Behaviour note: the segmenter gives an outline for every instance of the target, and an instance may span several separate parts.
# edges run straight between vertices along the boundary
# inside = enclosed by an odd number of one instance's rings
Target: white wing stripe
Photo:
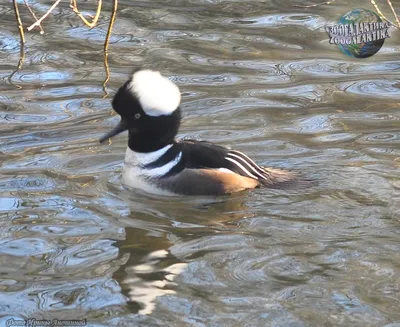
[[[243,156],[248,162],[252,163],[253,167],[254,168],[258,170],[258,172],[264,175],[264,176],[269,174],[268,173],[265,169],[262,168],[258,165],[256,163],[243,153],[239,151],[233,150],[229,151],[229,153],[230,154],[236,153],[239,156]]]
[[[258,181],[258,177],[252,174],[239,163],[235,160],[231,158],[227,157],[225,157],[225,159],[230,161],[240,168],[243,172],[252,178],[257,179]]]
[[[247,165],[255,174],[264,179],[265,179],[265,176],[258,171],[249,163],[244,159],[237,155],[230,153],[227,154],[233,157],[235,157],[239,159]],[[227,156],[226,159],[229,159]]]
[[[253,169],[255,167],[260,173],[264,174],[266,173],[265,170],[258,166],[253,160],[243,153],[235,150],[231,150],[230,152],[229,150],[228,156],[229,154],[233,155],[236,154],[238,156],[242,156],[249,162],[253,165]]]

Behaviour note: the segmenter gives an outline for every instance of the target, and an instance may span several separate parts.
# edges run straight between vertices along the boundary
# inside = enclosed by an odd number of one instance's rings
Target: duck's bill
[[[111,131],[100,138],[99,142],[102,143],[107,140],[127,130],[128,128],[127,124],[122,120],[121,120],[119,124]]]

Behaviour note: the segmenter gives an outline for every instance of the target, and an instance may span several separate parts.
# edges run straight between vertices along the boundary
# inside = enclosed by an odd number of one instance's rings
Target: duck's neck
[[[138,134],[129,132],[128,148],[134,152],[143,153],[151,153],[159,150],[165,148],[165,147],[174,143],[174,135],[162,135],[151,133],[147,134]]]
[[[148,117],[141,123],[142,125],[137,129],[129,130],[129,138],[128,145],[131,150],[135,152],[147,153],[156,151],[174,143],[175,136],[177,135],[179,129],[181,117],[180,108],[178,107],[172,114],[163,116],[153,117]]]
[[[129,165],[137,166],[141,166],[143,167],[157,161],[159,159],[170,149],[172,148],[174,144],[169,144],[157,150],[149,152],[139,152],[132,150],[129,146],[127,149],[125,159],[125,163]]]

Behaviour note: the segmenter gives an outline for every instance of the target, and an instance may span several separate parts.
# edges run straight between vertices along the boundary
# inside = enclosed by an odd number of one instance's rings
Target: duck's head
[[[180,91],[177,85],[156,71],[148,70],[140,70],[135,72],[132,76],[116,93],[112,102],[113,109],[121,116],[121,121],[115,128],[100,139],[100,143],[124,131],[129,130],[129,140],[128,144],[130,149],[137,152],[149,152],[157,150],[173,142],[179,128],[181,116],[179,105],[181,98]]]

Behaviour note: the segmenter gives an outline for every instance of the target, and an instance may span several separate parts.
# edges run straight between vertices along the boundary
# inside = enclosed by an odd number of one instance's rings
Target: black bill
[[[119,134],[122,132],[126,131],[128,128],[127,124],[122,120],[121,120],[119,124],[111,131],[100,138],[99,142],[102,143],[110,138]]]

